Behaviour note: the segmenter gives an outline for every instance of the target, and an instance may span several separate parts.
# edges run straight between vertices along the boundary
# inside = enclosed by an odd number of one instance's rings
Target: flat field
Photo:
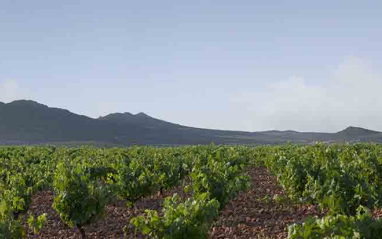
[[[380,220],[382,199],[382,147],[374,144],[336,145],[317,144],[309,146],[290,145],[250,147],[238,146],[195,146],[160,148],[149,147],[107,148],[82,147],[76,148],[50,147],[0,147],[0,238],[291,238],[359,238],[382,238],[382,224]]]

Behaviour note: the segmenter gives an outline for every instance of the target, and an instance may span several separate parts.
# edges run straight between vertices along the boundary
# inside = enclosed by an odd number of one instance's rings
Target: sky
[[[320,1],[196,0],[190,1],[168,0],[157,1],[101,0],[71,0],[61,1],[39,0],[30,1],[12,0],[2,0],[0,4],[0,101],[9,102],[19,99],[31,99],[52,107],[64,108],[76,113],[96,118],[114,112],[144,112],[154,117],[189,126],[222,129],[254,131],[278,129],[287,130],[336,132],[351,125],[382,131],[382,5],[382,1],[324,0]]]

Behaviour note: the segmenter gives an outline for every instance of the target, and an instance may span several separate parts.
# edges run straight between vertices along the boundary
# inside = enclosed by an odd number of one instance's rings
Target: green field
[[[333,145],[317,144],[309,146],[288,145],[251,147],[237,146],[194,146],[159,148],[151,147],[107,148],[80,147],[76,148],[52,147],[0,147],[0,238],[176,238],[382,238],[382,223],[379,219],[382,203],[382,146],[373,144]]]

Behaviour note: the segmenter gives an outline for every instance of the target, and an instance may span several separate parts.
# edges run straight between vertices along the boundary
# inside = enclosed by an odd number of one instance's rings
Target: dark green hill
[[[337,133],[322,133],[289,131],[274,131],[252,132],[217,130],[196,128],[181,125],[154,118],[144,113],[133,114],[129,113],[115,113],[96,119],[76,114],[64,109],[54,108],[32,101],[20,100],[5,104],[0,101],[0,144],[29,144],[52,143],[76,144],[89,143],[108,145],[121,145],[142,144],[165,145],[200,144],[208,144],[212,142],[219,144],[267,144],[284,143],[289,141],[297,143],[308,143],[316,141],[325,141],[330,142],[341,141],[369,141],[380,142],[382,138],[382,133],[357,127],[350,127]]]
[[[360,137],[366,137],[378,134],[379,134],[382,132],[374,131],[358,127],[354,127],[350,126],[344,130],[337,133],[336,132],[336,137],[343,139],[355,138]]]
[[[33,101],[20,100],[12,102],[8,104],[3,104],[0,108],[0,139],[23,141],[65,141],[113,139],[116,132],[118,132],[118,127],[106,122],[101,122],[85,116],[75,114],[63,109],[51,108]]]

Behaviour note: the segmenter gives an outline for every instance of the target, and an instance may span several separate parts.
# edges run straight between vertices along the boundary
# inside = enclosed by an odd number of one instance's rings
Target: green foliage
[[[356,216],[348,216],[340,214],[334,216],[330,215],[321,219],[309,218],[302,224],[294,224],[289,227],[289,232],[288,239],[312,239],[331,238],[335,239],[350,238],[375,239],[382,238],[382,220],[375,220],[366,208],[361,207],[358,208]]]
[[[142,148],[132,148],[128,158],[119,161],[117,165],[117,173],[115,176],[116,186],[118,195],[132,203],[133,203],[141,198],[154,193],[159,190],[168,189],[180,184],[181,180],[189,173],[188,165],[174,149],[164,149]]]
[[[7,179],[5,189],[1,192],[3,200],[5,200],[11,203],[11,208],[13,213],[16,213],[23,212],[28,209],[29,204],[30,204],[32,193],[33,192],[32,187],[28,187],[26,184],[25,178],[23,175],[19,174],[14,174],[16,175],[9,175]]]
[[[179,196],[175,194],[173,197],[166,198],[164,204],[162,212],[163,216],[159,216],[158,211],[146,210],[146,215],[142,215],[132,219],[131,224],[135,226],[140,232],[150,238],[179,239],[188,238],[192,239],[207,238],[207,234],[212,222],[218,215],[219,205],[218,201],[214,199],[210,200],[209,195],[206,193],[188,199],[184,202],[180,202]]]
[[[38,234],[40,230],[41,230],[43,226],[46,221],[46,213],[44,213],[36,218],[32,215],[29,216],[27,220],[28,225],[30,229],[35,233],[33,234]]]
[[[212,198],[218,200],[222,209],[230,200],[230,199],[235,198],[239,192],[248,189],[250,185],[249,176],[245,174],[246,163],[246,159],[242,157],[236,152],[234,148],[220,147],[218,148],[212,148],[213,152],[209,153],[204,157],[199,157],[194,163],[191,174],[193,190],[195,194],[199,194],[208,192]]]
[[[105,211],[105,207],[108,202],[108,195],[110,192],[109,188],[101,183],[100,180],[95,179],[83,170],[80,165],[73,166],[68,163],[60,163],[57,168],[55,173],[53,185],[56,193],[54,200],[53,208],[59,213],[61,220],[71,227],[77,226],[80,230],[82,226],[98,220],[98,219],[104,215]]]
[[[15,220],[12,213],[11,208],[4,199],[3,201],[0,201],[0,239],[8,239],[13,238],[17,239],[22,238],[25,236],[25,232],[23,227],[22,226],[19,221]]]
[[[331,145],[317,144],[312,146],[296,146],[288,145],[269,149],[269,155],[263,159],[265,165],[277,176],[278,180],[286,190],[290,198],[297,201],[317,203],[323,208],[329,209],[331,214],[341,213],[349,215],[355,215],[357,207],[361,205],[370,208],[377,206],[382,206],[382,147],[374,145],[361,144],[357,145]]]
[[[191,163],[187,161],[188,168],[192,168],[190,175],[191,179],[191,186],[186,186],[185,191],[189,192],[192,187],[193,196],[182,203],[177,195],[171,198],[167,198],[164,203],[163,216],[159,216],[158,212],[149,210],[143,215],[132,219],[131,222],[140,232],[152,238],[207,238],[207,234],[213,220],[218,214],[219,209],[223,208],[232,198],[236,197],[240,191],[245,190],[249,187],[249,177],[245,174],[246,160],[240,152],[232,147],[217,147],[212,145],[208,147],[200,147],[192,148],[194,158]]]
[[[375,221],[361,220],[357,212],[359,205],[369,208],[382,207],[382,146],[372,144],[355,144],[351,145],[321,144],[300,146],[291,144],[280,146],[245,147],[241,146],[195,146],[162,148],[146,147],[115,148],[107,149],[89,147],[71,148],[39,147],[0,147],[0,203],[1,207],[0,224],[0,238],[21,238],[25,233],[18,220],[18,216],[28,211],[32,196],[37,191],[54,189],[55,195],[54,206],[64,222],[69,225],[78,227],[95,221],[103,216],[105,206],[111,198],[119,197],[127,200],[131,205],[139,199],[181,184],[186,185],[185,190],[193,196],[184,202],[174,199],[168,200],[167,211],[173,211],[174,217],[160,213],[146,212],[145,220],[137,224],[140,231],[147,232],[147,228],[141,225],[148,225],[154,238],[154,233],[166,232],[165,228],[172,228],[175,222],[186,220],[176,230],[192,234],[196,223],[189,221],[198,212],[204,225],[209,226],[214,214],[206,210],[197,211],[192,205],[204,207],[211,201],[216,201],[221,209],[242,190],[246,190],[249,185],[249,179],[245,171],[248,166],[265,166],[275,175],[286,192],[286,196],[265,197],[264,201],[279,203],[285,201],[287,197],[297,202],[316,204],[329,212],[327,228],[351,228],[365,236],[367,230],[377,230],[379,224]],[[43,220],[33,219],[33,228],[38,230]],[[305,223],[316,229],[316,218]],[[208,193],[209,198],[206,202],[199,198]],[[353,218],[357,226],[352,225]],[[314,229],[302,229],[306,232]],[[145,221],[150,217],[150,224]],[[367,223],[374,226],[370,229]]]

